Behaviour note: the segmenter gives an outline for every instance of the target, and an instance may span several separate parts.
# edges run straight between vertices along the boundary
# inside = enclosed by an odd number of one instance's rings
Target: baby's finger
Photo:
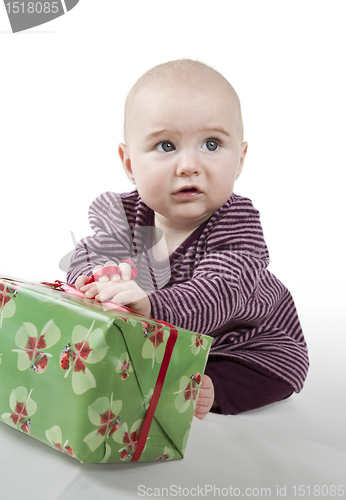
[[[119,292],[118,284],[114,282],[114,285],[109,284],[108,286],[103,289],[99,288],[99,293],[95,295],[95,299],[99,301],[100,302],[104,302],[108,300],[112,300],[115,295]]]
[[[97,279],[97,281],[102,283],[103,282],[108,282],[109,280],[108,275],[106,274],[102,275]],[[104,266],[100,265],[98,265],[93,268],[93,274],[94,274],[98,271],[102,269],[103,269]]]
[[[98,280],[100,283],[104,283],[109,282],[109,278],[107,274],[103,274],[105,275],[100,276]]]
[[[114,285],[109,285],[103,289],[95,298],[101,302],[103,302],[107,300],[111,300],[117,303],[125,305],[134,301],[138,301],[147,296],[145,292],[137,286],[138,285],[133,281],[126,282],[122,281],[119,283],[114,283]]]
[[[80,291],[82,291],[84,293],[90,289],[93,285],[95,283],[88,283],[90,284],[86,284],[81,287],[80,286]]]
[[[89,280],[89,277],[84,275],[82,275],[78,277],[75,283],[75,286],[77,290],[79,290],[83,287],[84,287],[86,282]]]
[[[104,283],[94,282],[89,284],[88,284],[81,288],[81,291],[86,294],[84,295],[88,298],[95,298],[97,294],[101,292],[105,287],[109,287],[111,285],[108,283]]]
[[[109,280],[117,283],[118,282],[122,279],[121,278],[118,273],[112,274],[108,273]],[[104,267],[118,267],[117,263],[113,261],[107,261]]]
[[[119,267],[119,271],[121,279],[125,281],[129,281],[131,278],[131,273],[132,269],[130,265],[126,263],[120,263]]]
[[[194,414],[194,416],[201,420],[205,418],[209,411],[210,410],[206,407],[201,407],[197,405]]]
[[[91,284],[85,286],[81,291],[84,292],[86,297],[89,298],[95,298],[96,296],[100,291],[100,284],[95,282]]]
[[[211,406],[212,406],[213,400],[212,398],[208,396],[209,397],[199,397],[198,402],[198,407],[200,408],[204,408],[204,407],[208,408],[208,412]]]

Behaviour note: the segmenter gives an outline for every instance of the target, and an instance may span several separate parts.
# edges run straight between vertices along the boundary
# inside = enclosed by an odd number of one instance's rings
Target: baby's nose
[[[200,173],[201,169],[199,162],[195,155],[190,153],[191,154],[186,154],[182,155],[178,163],[177,168],[177,175],[184,175],[188,176],[193,174],[197,175]]]

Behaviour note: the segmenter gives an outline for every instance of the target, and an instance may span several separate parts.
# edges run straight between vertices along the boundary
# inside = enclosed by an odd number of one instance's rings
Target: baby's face
[[[232,194],[234,183],[242,168],[247,146],[242,140],[238,109],[233,97],[227,89],[220,85],[201,91],[194,92],[188,89],[182,90],[175,89],[154,91],[149,89],[144,89],[136,96],[132,105],[127,136],[127,145],[120,145],[119,150],[127,176],[136,184],[141,197],[146,204],[155,211],[161,222],[168,224],[171,228],[193,229],[209,218],[211,214],[225,203]]]

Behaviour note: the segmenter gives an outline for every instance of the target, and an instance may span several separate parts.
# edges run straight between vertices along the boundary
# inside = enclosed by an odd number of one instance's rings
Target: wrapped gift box
[[[111,303],[101,304],[89,299],[64,283],[44,284],[22,282],[8,278],[0,278],[0,421],[84,463],[169,460],[183,458],[196,403],[212,338],[175,327]]]

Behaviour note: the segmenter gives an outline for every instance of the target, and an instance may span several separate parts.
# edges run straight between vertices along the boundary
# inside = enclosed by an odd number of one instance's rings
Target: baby
[[[89,208],[89,220],[95,234],[80,241],[70,264],[67,280],[88,297],[101,301],[112,300],[144,314],[196,332],[209,334],[214,338],[195,411],[197,418],[204,418],[210,409],[226,414],[235,414],[281,400],[302,389],[309,365],[306,345],[292,297],[283,284],[268,271],[269,255],[264,239],[258,212],[249,199],[233,194],[234,183],[242,171],[248,145],[243,140],[243,124],[238,96],[227,80],[213,69],[201,63],[189,60],[179,60],[157,66],[142,76],[131,90],[126,100],[124,129],[125,144],[119,144],[119,154],[126,174],[136,188],[133,192],[118,195],[109,191],[98,197]],[[86,284],[91,274],[102,267],[130,258],[139,270],[138,277],[130,280],[131,266],[120,262],[120,275],[103,276],[98,282]]]

